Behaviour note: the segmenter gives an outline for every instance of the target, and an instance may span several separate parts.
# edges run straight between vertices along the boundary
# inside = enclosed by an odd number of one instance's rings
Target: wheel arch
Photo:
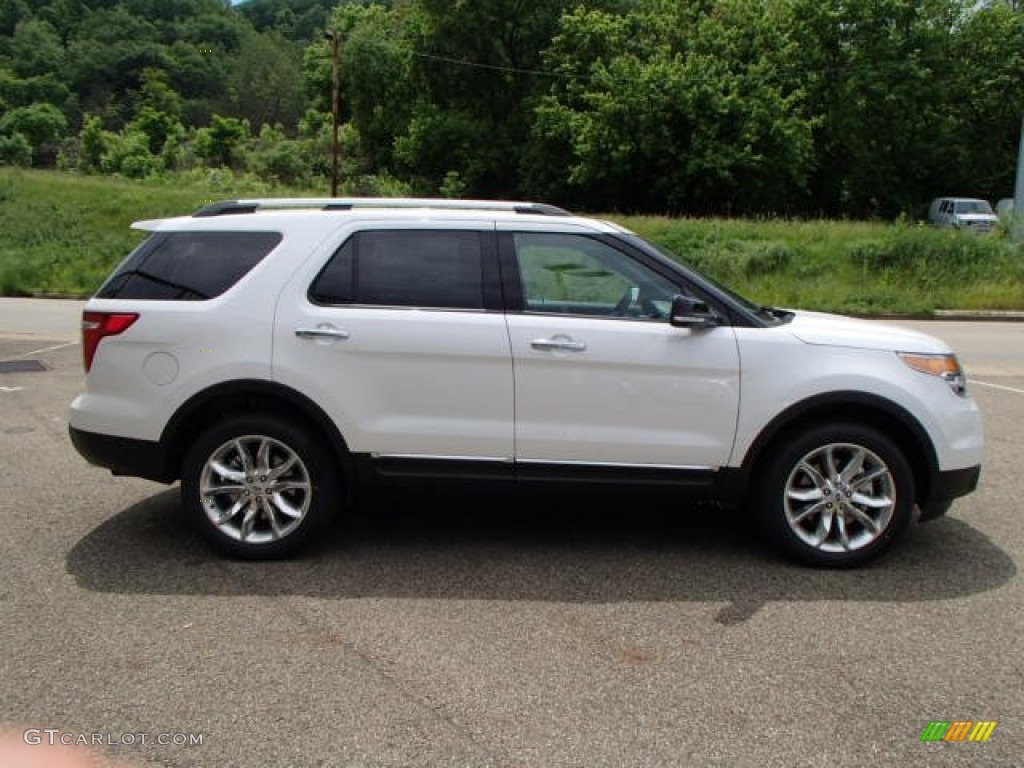
[[[169,475],[179,479],[184,460],[190,446],[198,436],[213,424],[232,416],[254,412],[277,414],[300,422],[327,442],[338,465],[347,476],[351,476],[348,446],[334,421],[313,401],[299,392],[279,383],[263,380],[236,380],[217,384],[194,395],[177,409],[161,434],[160,443],[163,447],[165,471]]]
[[[830,422],[850,422],[873,427],[896,443],[906,458],[913,473],[916,502],[923,507],[930,497],[938,470],[938,462],[934,447],[925,429],[917,419],[903,407],[887,399],[864,392],[841,391],[814,396],[791,406],[778,415],[761,430],[746,452],[739,470],[742,480],[738,487],[748,490],[757,483],[759,474],[764,468],[773,446],[810,427]]]

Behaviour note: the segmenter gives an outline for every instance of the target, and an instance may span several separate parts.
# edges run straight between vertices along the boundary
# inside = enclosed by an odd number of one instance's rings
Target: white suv
[[[235,557],[271,557],[293,553],[327,523],[357,485],[376,480],[478,480],[515,485],[579,481],[656,485],[671,493],[719,498],[730,516],[750,511],[782,549],[808,564],[851,567],[878,555],[916,520],[936,517],[977,485],[982,449],[981,421],[957,359],[943,342],[916,332],[834,316],[755,306],[673,260],[637,236],[611,223],[575,217],[547,205],[488,201],[290,199],[225,201],[205,207],[192,216],[136,223],[151,234],[113,273],[83,310],[83,343],[87,390],[70,405],[70,437],[85,459],[119,473],[181,484],[182,504],[213,543]]]

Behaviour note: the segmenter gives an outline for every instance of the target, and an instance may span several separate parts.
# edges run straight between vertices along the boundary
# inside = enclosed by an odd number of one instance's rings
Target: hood
[[[863,320],[824,313],[797,311],[787,328],[796,337],[809,344],[889,351],[934,354],[952,352],[947,344],[936,338],[913,330],[880,322]]]
[[[994,214],[984,213],[961,213],[955,215],[958,220],[968,222],[992,222],[996,221],[998,217]]]

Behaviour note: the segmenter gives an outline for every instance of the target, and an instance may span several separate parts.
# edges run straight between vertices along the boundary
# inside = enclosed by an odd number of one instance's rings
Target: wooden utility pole
[[[332,51],[332,168],[331,197],[338,197],[339,163],[339,117],[340,95],[340,78],[339,73],[340,63],[339,58],[340,40],[337,32],[329,31],[324,36],[331,41]]]
[[[1012,216],[1011,221],[1011,238],[1013,242],[1018,243],[1024,242],[1024,118],[1022,118],[1020,139]]]

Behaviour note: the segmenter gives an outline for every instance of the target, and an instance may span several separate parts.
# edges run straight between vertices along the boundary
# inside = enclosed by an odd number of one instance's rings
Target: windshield
[[[981,200],[965,200],[955,202],[955,213],[960,214],[992,214],[992,209],[988,202]]]

